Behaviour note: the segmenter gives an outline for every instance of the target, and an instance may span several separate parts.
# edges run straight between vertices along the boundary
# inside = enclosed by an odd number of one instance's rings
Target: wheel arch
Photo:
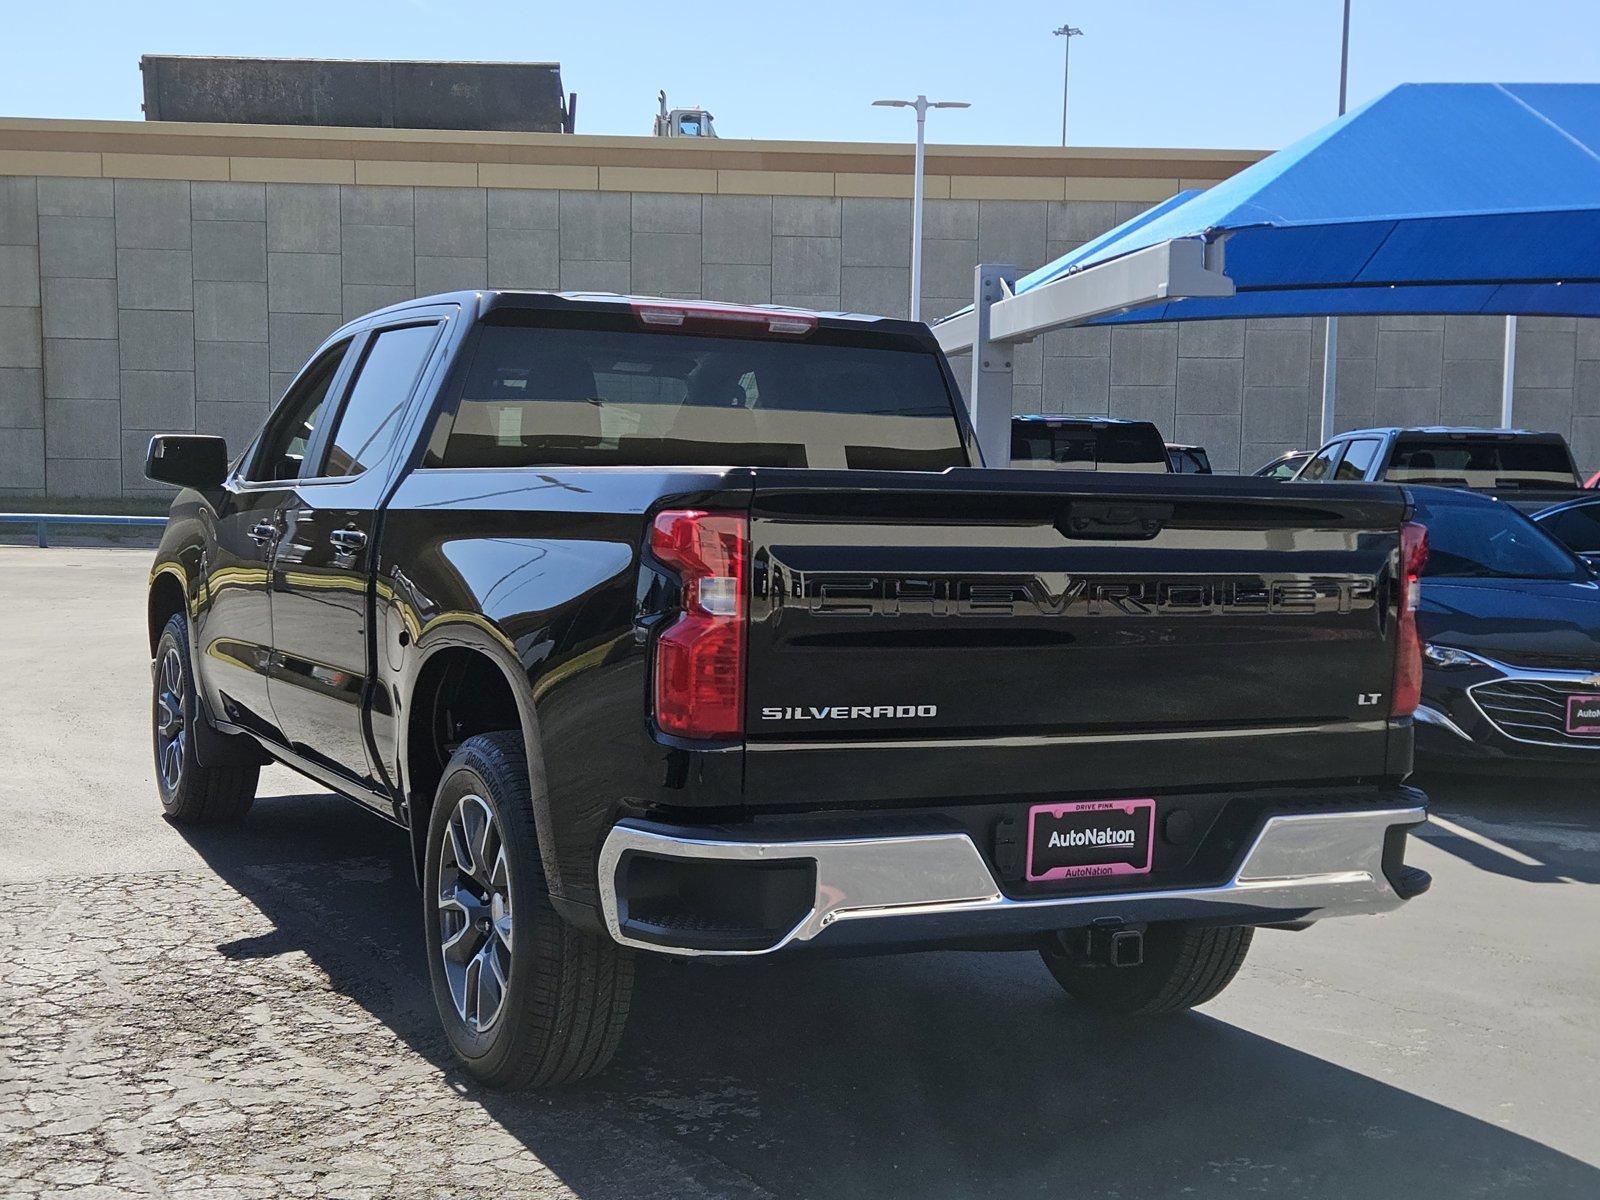
[[[202,661],[192,619],[187,578],[179,565],[164,562],[153,571],[147,595],[147,627],[150,656],[154,659],[162,634],[173,616],[182,615],[187,618],[186,641],[195,692],[196,719],[194,725],[195,755],[204,766],[211,767],[265,765],[271,758],[249,734],[221,732],[215,728],[200,674]]]
[[[453,746],[474,735],[505,730],[519,730],[525,748],[540,854],[548,880],[559,880],[536,712],[526,674],[504,645],[476,625],[464,625],[424,649],[402,707],[405,718],[399,725],[401,779],[416,879],[422,879],[431,809]],[[448,718],[451,727],[443,730],[440,723]]]
[[[152,576],[147,595],[147,625],[149,650],[152,658],[164,628],[174,614],[188,614],[187,581],[175,566],[168,565],[156,569]]]

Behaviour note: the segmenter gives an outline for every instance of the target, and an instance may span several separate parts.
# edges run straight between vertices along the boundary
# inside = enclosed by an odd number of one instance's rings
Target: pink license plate
[[[1600,695],[1578,695],[1569,697],[1567,701],[1566,730],[1570,735],[1600,737]]]
[[[1026,880],[1036,882],[1073,878],[1145,874],[1152,869],[1155,800],[1145,799],[1103,800],[1033,806],[1029,811]]]

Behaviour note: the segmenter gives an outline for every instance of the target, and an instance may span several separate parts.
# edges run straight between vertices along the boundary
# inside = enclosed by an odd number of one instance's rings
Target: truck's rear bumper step
[[[793,945],[912,944],[991,938],[1078,927],[1113,918],[1129,924],[1182,920],[1254,925],[1283,924],[1392,910],[1415,892],[1403,879],[1399,891],[1386,873],[1385,843],[1427,820],[1425,807],[1408,806],[1377,809],[1290,813],[1269,817],[1230,880],[1217,886],[1017,899],[1004,895],[971,837],[962,832],[784,841],[738,839],[724,830],[699,830],[635,821],[621,821],[606,837],[599,860],[602,909],[610,935],[623,945],[677,955],[760,955]]]

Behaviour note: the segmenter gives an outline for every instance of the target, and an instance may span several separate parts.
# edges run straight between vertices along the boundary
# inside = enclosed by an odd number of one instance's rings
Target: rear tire
[[[152,732],[157,784],[165,814],[175,822],[195,825],[236,823],[244,817],[253,804],[259,777],[259,765],[204,766],[196,756],[196,734],[202,716],[194,681],[185,614],[173,614],[164,627],[156,649],[152,678]]]
[[[1114,1016],[1141,1017],[1164,1015],[1186,1010],[1210,1001],[1231,983],[1244,961],[1255,931],[1250,927],[1200,927],[1177,924],[1150,925],[1144,935],[1144,962],[1137,967],[1112,967],[1086,963],[1057,938],[1041,952],[1045,964],[1070,997],[1098,1011]]]
[[[599,1073],[613,1057],[626,1024],[632,993],[634,963],[631,953],[603,936],[581,931],[560,918],[551,904],[537,844],[527,762],[520,732],[504,731],[471,737],[462,743],[446,768],[429,821],[424,877],[424,922],[432,990],[450,1046],[475,1078],[493,1088],[541,1088],[573,1083]]]

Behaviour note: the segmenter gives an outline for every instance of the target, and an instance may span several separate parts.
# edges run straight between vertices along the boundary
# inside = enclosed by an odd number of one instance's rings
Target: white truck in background
[[[718,136],[714,127],[712,114],[706,110],[698,108],[668,108],[666,94],[663,90],[658,93],[659,110],[654,121],[653,136],[672,138],[714,138]]]

